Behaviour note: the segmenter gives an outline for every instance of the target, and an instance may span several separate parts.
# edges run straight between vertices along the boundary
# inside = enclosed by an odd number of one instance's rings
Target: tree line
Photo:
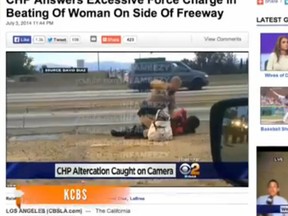
[[[248,73],[249,62],[248,58],[246,59],[238,59],[234,53],[220,52],[209,52],[211,53],[205,52],[196,52],[196,57],[194,60],[184,59],[183,62],[189,66],[189,67],[206,72],[208,74],[231,74]]]
[[[196,55],[195,59],[183,59],[182,61],[189,66],[194,69],[203,71],[209,74],[223,74],[248,73],[248,63],[249,65],[248,59],[238,59],[234,53],[220,52],[196,52],[195,55]],[[7,77],[18,75],[27,75],[31,74],[36,73],[36,67],[32,64],[33,58],[28,57],[27,53],[23,52],[8,52],[6,55],[6,73]],[[42,68],[43,69],[48,66],[43,65]]]
[[[23,52],[7,52],[6,55],[6,76],[9,77],[17,75],[25,75],[32,74],[36,72],[35,67],[32,63],[33,59],[28,57],[27,53]]]

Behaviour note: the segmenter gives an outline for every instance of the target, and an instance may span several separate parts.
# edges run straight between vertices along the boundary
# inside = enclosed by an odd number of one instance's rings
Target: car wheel
[[[188,88],[190,90],[202,90],[203,84],[202,80],[200,79],[195,79],[195,81],[194,79]]]
[[[145,81],[143,84],[142,82],[140,86],[139,87],[140,90],[141,88],[141,92],[146,92],[150,90],[150,83],[148,82],[146,83]]]

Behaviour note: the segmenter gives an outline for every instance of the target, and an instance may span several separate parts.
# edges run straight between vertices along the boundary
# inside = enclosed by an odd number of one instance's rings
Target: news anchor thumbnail
[[[280,36],[277,41],[274,50],[275,51],[271,54],[267,64],[266,69],[268,71],[288,71],[288,37],[286,36]]]
[[[268,191],[268,195],[264,195],[259,197],[257,200],[257,205],[288,205],[288,201],[283,197],[280,196],[280,186],[277,180],[273,179],[268,182],[267,187]],[[280,213],[274,213],[270,214],[267,215],[271,216],[288,216],[288,214]]]

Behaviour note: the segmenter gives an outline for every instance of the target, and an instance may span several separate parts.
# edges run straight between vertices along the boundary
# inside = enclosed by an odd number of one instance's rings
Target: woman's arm
[[[169,98],[168,101],[169,99],[168,106],[168,110],[169,114],[171,117],[172,119],[175,108],[176,110],[176,105],[175,94],[174,94],[167,97]]]

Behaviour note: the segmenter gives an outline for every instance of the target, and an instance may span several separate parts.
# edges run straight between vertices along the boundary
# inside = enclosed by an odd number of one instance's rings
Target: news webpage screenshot
[[[7,37],[7,44],[12,49],[6,52],[7,93],[7,187],[11,194],[22,195],[18,198],[6,201],[12,207],[23,206],[23,210],[30,205],[54,203],[59,205],[74,204],[80,207],[67,207],[65,211],[80,211],[84,213],[120,213],[139,212],[142,206],[180,202],[194,203],[193,195],[201,203],[216,193],[206,188],[232,187],[239,186],[222,178],[248,185],[248,106],[228,107],[223,110],[228,119],[233,117],[234,127],[224,126],[227,134],[215,134],[215,143],[210,143],[210,108],[219,101],[248,97],[248,74],[249,54],[247,50],[248,40],[248,33],[209,34],[205,33],[194,34],[188,33],[160,33],[107,34],[101,33],[81,34],[77,45],[82,47],[94,45],[96,51],[54,51],[44,50],[45,47],[64,47],[74,43],[77,37],[72,35],[30,35],[33,40],[39,41],[43,37],[47,38],[41,45],[42,51],[25,51],[25,45],[15,42],[30,38],[12,34]],[[204,43],[205,37],[220,40],[218,50],[200,51],[197,47],[200,42]],[[231,204],[247,194],[240,190],[221,195]],[[50,208],[46,209],[50,213],[65,213],[64,208]],[[187,194],[186,189],[194,187],[195,194]],[[33,193],[43,193],[38,201]],[[90,204],[89,208],[80,208],[82,204]],[[40,45],[32,42],[30,47],[34,48]],[[233,202],[227,200],[231,196],[236,197]],[[102,205],[115,203],[116,207]],[[39,214],[46,211],[34,209]],[[175,43],[175,38],[180,41]]]
[[[282,216],[288,212],[285,191],[286,162],[285,134],[287,122],[287,55],[288,43],[285,16],[275,19],[275,11],[285,14],[286,2],[235,0],[18,0],[6,0],[1,3],[0,47],[3,82],[1,94],[3,106],[1,129],[3,140],[2,150],[3,215],[134,215],[174,215],[188,211],[194,215],[219,215],[226,216],[261,215]]]

